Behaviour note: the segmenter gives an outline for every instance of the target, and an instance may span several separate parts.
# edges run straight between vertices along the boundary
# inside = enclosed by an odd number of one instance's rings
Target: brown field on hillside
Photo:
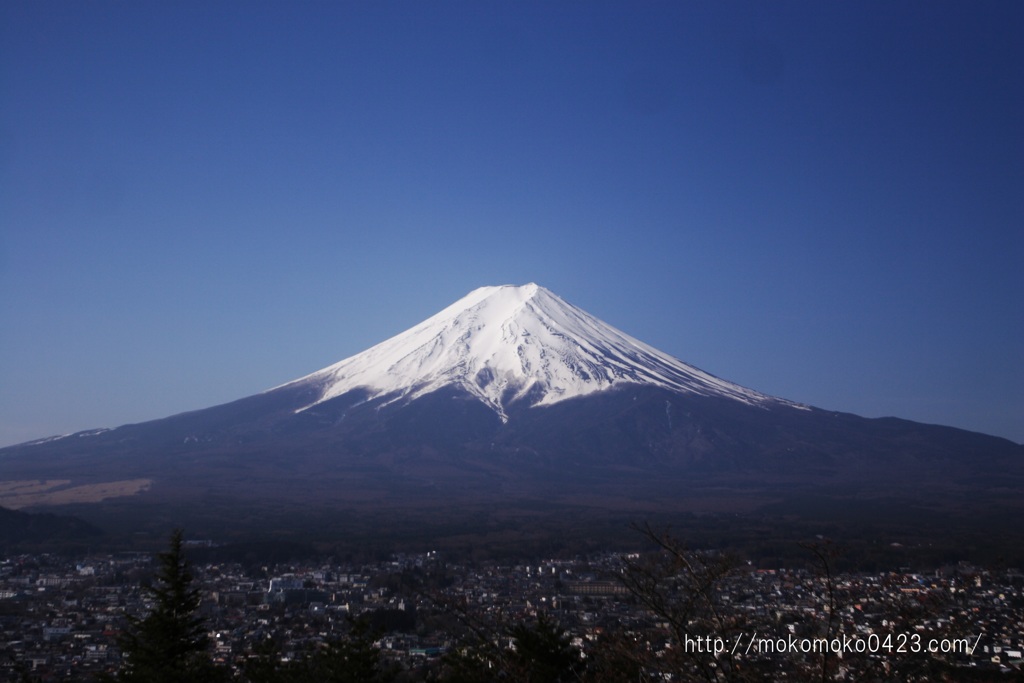
[[[84,484],[70,486],[72,480],[24,480],[0,481],[0,506],[11,509],[19,509],[27,507],[45,505],[61,505],[77,503],[94,503],[112,498],[132,496],[149,489],[152,483],[152,479],[131,479],[115,481]]]

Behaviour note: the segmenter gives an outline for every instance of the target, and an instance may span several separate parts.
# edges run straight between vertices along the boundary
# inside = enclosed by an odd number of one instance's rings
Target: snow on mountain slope
[[[358,388],[369,391],[369,399],[385,396],[391,401],[416,398],[447,386],[460,386],[507,419],[506,406],[528,395],[533,405],[541,406],[631,383],[652,385],[676,391],[731,398],[749,404],[790,403],[726,382],[672,357],[608,325],[533,283],[522,286],[480,287],[423,322],[363,352],[286,385],[306,384],[318,387],[322,394],[310,407]]]

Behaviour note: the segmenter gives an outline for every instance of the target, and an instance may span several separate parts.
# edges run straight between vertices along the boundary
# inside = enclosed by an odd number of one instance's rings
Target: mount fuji
[[[717,378],[661,352],[591,316],[543,288],[533,283],[523,286],[481,287],[414,327],[363,352],[285,386],[302,385],[316,387],[321,394],[313,406],[355,390],[367,390],[367,400],[384,397],[383,406],[398,400],[410,401],[447,387],[455,387],[478,399],[508,422],[507,408],[520,400],[537,407],[630,385],[657,387],[674,392],[730,398],[753,406],[780,401]]]
[[[1024,447],[1001,438],[894,418],[868,419],[772,397],[713,376],[627,335],[535,284],[479,288],[414,327],[363,352],[301,378],[234,402],[147,422],[56,437],[0,449],[0,506],[175,504],[197,509],[212,502],[251,511],[256,504],[309,509],[429,509],[464,503],[496,505],[506,500],[635,510],[749,510],[798,495],[885,496],[931,504],[941,501],[1000,501],[1016,505],[1024,491]]]

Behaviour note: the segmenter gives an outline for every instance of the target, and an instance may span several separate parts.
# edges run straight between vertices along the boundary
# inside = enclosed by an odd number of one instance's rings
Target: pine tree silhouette
[[[215,667],[206,652],[208,640],[203,620],[196,614],[202,598],[200,592],[192,586],[193,577],[183,552],[183,532],[176,529],[171,535],[169,551],[159,554],[161,568],[154,585],[147,589],[156,603],[150,613],[143,619],[130,618],[130,628],[122,639],[123,666],[117,680],[144,683],[175,683],[187,681],[199,682],[225,680],[224,672]]]

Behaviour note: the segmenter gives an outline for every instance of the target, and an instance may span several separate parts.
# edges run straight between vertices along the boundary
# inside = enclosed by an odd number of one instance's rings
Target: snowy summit
[[[445,387],[458,386],[488,405],[505,420],[507,407],[516,400],[528,399],[531,405],[542,406],[628,384],[646,384],[686,393],[725,397],[751,404],[782,401],[720,379],[672,357],[620,331],[567,302],[543,287],[533,284],[481,287],[419,324],[363,352],[293,382],[317,386],[322,394],[313,406],[356,389],[368,390],[368,399],[411,400]]]

